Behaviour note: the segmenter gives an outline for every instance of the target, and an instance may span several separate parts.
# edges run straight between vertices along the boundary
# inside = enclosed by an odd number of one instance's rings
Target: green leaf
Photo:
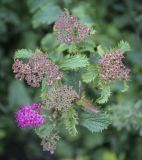
[[[95,35],[89,35],[87,38],[80,43],[78,45],[80,49],[78,50],[81,52],[87,52],[94,53],[95,52],[94,48],[96,47],[95,40]]]
[[[108,114],[104,113],[83,113],[81,116],[81,120],[80,124],[85,127],[92,132],[100,132],[105,129],[107,129],[107,128],[110,123],[110,119]]]
[[[49,136],[55,127],[56,125],[53,123],[45,122],[42,126],[36,129],[35,130],[36,134],[41,138],[45,138],[45,137]]]
[[[89,63],[88,62],[88,58],[86,56],[82,55],[77,55],[71,56],[69,55],[67,56],[61,61],[59,65],[62,70],[76,70],[80,68],[86,67]]]
[[[9,94],[8,99],[10,107],[11,106],[18,105],[22,105],[29,104],[31,103],[31,99],[27,90],[23,83],[24,82],[17,81],[19,80],[14,80],[10,85],[9,90]]]
[[[71,136],[76,136],[78,132],[77,131],[76,126],[78,123],[77,119],[78,117],[76,112],[73,108],[69,108],[67,111],[63,112],[63,113],[62,117],[66,128]]]
[[[78,48],[76,44],[71,44],[69,47],[68,53],[69,52],[71,54],[77,54],[79,52]]]
[[[14,58],[30,58],[34,53],[32,50],[22,49],[18,50],[15,52]]]
[[[44,6],[47,5],[47,0],[28,0],[27,2],[30,9],[31,14],[32,13]]]
[[[41,91],[41,95],[40,96],[42,100],[45,100],[47,98],[48,86],[45,79],[43,79],[42,82]]]
[[[91,19],[91,15],[90,17],[87,11],[88,9],[86,3],[82,3],[79,5],[75,6],[72,10],[73,14],[77,15],[78,16],[81,23],[86,24],[94,24],[94,22],[92,18]]]
[[[89,44],[89,45],[84,46],[79,50],[83,53],[84,52],[88,52],[89,50],[90,53],[94,53],[94,49],[95,47]]]
[[[105,52],[101,45],[100,44],[97,48],[98,55],[99,54],[102,58],[104,56]]]
[[[82,76],[83,81],[87,83],[89,83],[93,81],[93,80],[97,78],[98,74],[98,68],[97,70],[96,66],[89,66],[87,69],[87,70]]]
[[[69,48],[69,46],[68,45],[63,43],[64,44],[60,44],[57,48],[56,51],[57,53],[61,53]]]
[[[56,21],[61,12],[61,10],[58,6],[52,5],[47,5],[49,6],[42,7],[39,11],[34,14],[33,21],[33,25],[34,27],[38,27],[42,25],[49,25],[53,23],[55,21]]]
[[[97,99],[97,103],[102,104],[106,103],[107,102],[109,97],[110,97],[111,93],[111,90],[109,85],[102,85],[100,89],[101,89],[101,96]]]
[[[109,151],[105,150],[103,153],[103,158],[101,159],[106,160],[123,160],[123,158],[118,158],[115,152],[111,151],[107,150]]]
[[[48,51],[49,52],[55,52],[55,49],[57,45],[57,42],[55,36],[52,34],[48,34],[42,39],[41,44],[43,49]]]
[[[122,91],[120,92],[126,92],[129,88],[129,87],[126,81],[124,81],[124,87]]]
[[[44,7],[50,4],[54,4],[58,1],[56,0],[49,1],[45,0],[28,0],[27,3],[28,1],[28,5],[30,9],[30,10],[32,13],[38,10],[39,9]]]
[[[126,52],[131,50],[131,48],[128,42],[126,42],[122,40],[122,42],[121,40],[119,44],[118,45],[118,49],[122,51],[122,52]]]
[[[2,129],[0,129],[0,138],[1,140],[5,138],[7,135],[6,131]]]
[[[132,99],[128,98],[130,99],[126,99],[126,101],[118,104],[114,104],[110,106],[109,110],[111,117],[112,121],[112,125],[118,129],[118,130],[122,130],[134,131],[140,134],[141,136],[142,126],[142,101],[140,98],[139,100],[135,102],[135,100],[131,98]]]

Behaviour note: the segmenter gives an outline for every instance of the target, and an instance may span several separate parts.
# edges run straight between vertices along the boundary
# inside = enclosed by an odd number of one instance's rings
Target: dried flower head
[[[16,59],[12,67],[13,68],[13,72],[16,73],[15,78],[20,79],[20,80],[25,78],[25,76],[26,74],[31,72],[28,64],[23,64],[23,61],[22,61],[18,59]]]
[[[45,108],[48,109],[52,109],[52,108],[56,110],[65,110],[72,106],[72,102],[76,99],[79,98],[79,97],[75,90],[73,90],[71,86],[65,86],[67,85],[57,88],[52,88],[48,91],[48,95],[50,95],[49,99],[48,99],[44,101],[45,105]]]
[[[91,30],[90,28],[86,26],[81,24],[78,20],[77,17],[73,16],[74,15],[69,15],[69,14],[68,10],[64,9],[66,10],[60,15],[58,20],[56,21],[54,26],[55,32],[56,35],[58,40],[61,42],[69,44],[74,43],[78,43],[85,39],[89,34],[90,34]]]
[[[61,78],[61,73],[60,73],[57,65],[56,65],[48,59],[48,56],[43,54],[35,54],[29,59],[28,63],[24,64],[22,60],[16,59],[13,65],[13,71],[16,75],[15,77],[19,79],[25,79],[29,85],[31,85],[33,87],[40,87],[40,83],[44,77],[45,79],[46,77],[46,81],[48,85],[50,85],[56,81]]]
[[[118,50],[116,51],[110,52],[106,54],[105,55],[99,62],[99,64],[101,68],[100,78],[104,80],[106,82],[111,82],[117,80],[127,80],[129,79],[130,69],[129,69],[123,64],[122,60],[124,57],[122,52]]]
[[[35,127],[35,128],[39,127],[45,122],[45,118],[40,114],[40,111],[41,105],[37,103],[34,103],[30,105],[26,105],[21,108],[21,109],[17,111],[16,116],[16,120],[18,124],[21,128],[31,127]]]
[[[57,144],[57,142],[58,142],[60,138],[57,133],[53,133],[55,134],[51,134],[47,137],[42,139],[41,144],[43,147],[43,151],[50,151],[51,154],[53,154],[56,148]]]

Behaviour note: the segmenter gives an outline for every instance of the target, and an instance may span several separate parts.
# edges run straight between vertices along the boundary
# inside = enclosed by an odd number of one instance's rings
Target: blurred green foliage
[[[142,44],[142,2],[139,0],[125,0],[127,1],[119,0],[59,0],[27,0],[23,1],[13,0],[1,0],[0,3],[0,159],[5,160],[55,160],[117,160],[142,160],[142,139],[137,130],[141,130],[141,110],[142,104],[140,100],[142,97]],[[61,57],[56,55],[60,50],[64,51],[68,46],[63,46],[59,48],[54,36],[52,28],[54,22],[63,8],[68,8],[72,13],[76,14],[83,23],[93,24],[96,30],[96,42],[104,46],[114,46],[122,39],[130,43],[132,50],[127,56],[127,65],[132,69],[131,80],[129,83],[129,90],[125,93],[121,93],[122,87],[119,83],[113,85],[113,94],[110,101],[106,106],[107,109],[110,106],[110,115],[112,110],[115,110],[116,114],[112,116],[113,124],[109,129],[101,133],[91,133],[82,127],[78,128],[80,133],[75,137],[68,137],[66,133],[62,132],[62,139],[59,144],[55,155],[51,155],[41,150],[39,139],[33,134],[31,130],[22,130],[16,126],[14,113],[19,107],[19,106],[37,99],[38,92],[25,85],[24,82],[18,82],[15,80],[11,70],[12,58],[15,50],[19,48],[24,48],[31,49],[40,48],[45,51],[52,53],[50,57],[55,61]],[[88,87],[88,95],[94,94]],[[89,48],[84,48],[92,51],[91,44]],[[91,60],[95,60],[93,56]],[[70,49],[75,50],[75,48]]]

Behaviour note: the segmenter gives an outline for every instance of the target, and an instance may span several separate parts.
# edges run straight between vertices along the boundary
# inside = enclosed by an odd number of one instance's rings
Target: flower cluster
[[[130,69],[129,69],[123,64],[122,60],[124,57],[122,52],[118,50],[116,51],[110,52],[105,54],[105,55],[99,62],[99,64],[101,68],[100,78],[104,80],[106,82],[111,82],[117,80],[127,80],[129,79]]]
[[[42,139],[41,144],[43,147],[43,151],[50,151],[51,154],[53,154],[56,148],[57,144],[57,143],[60,138],[57,134],[56,132],[55,134],[51,134],[47,137]]]
[[[31,127],[35,127],[35,128],[39,127],[45,122],[45,118],[40,114],[40,111],[41,105],[37,103],[34,103],[30,105],[26,105],[21,108],[21,109],[17,111],[16,116],[16,120],[18,124],[21,128]]]
[[[48,95],[50,95],[49,99],[47,99],[43,102],[46,104],[44,104],[46,109],[50,109],[54,108],[53,109],[61,111],[64,110],[69,109],[67,108],[71,107],[72,103],[75,99],[79,98],[79,97],[75,90],[73,90],[71,86],[65,86],[67,85],[57,88],[52,88],[48,91]]]
[[[35,54],[29,59],[28,63],[23,63],[23,61],[18,59],[16,59],[13,65],[13,71],[16,75],[15,77],[19,79],[25,79],[29,85],[31,85],[33,87],[40,87],[40,83],[45,76],[46,80],[46,81],[49,86],[57,80],[61,78],[61,74],[60,73],[57,65],[56,65],[48,59],[48,56],[43,54]]]
[[[55,23],[54,27],[56,36],[57,36],[57,39],[61,42],[69,44],[74,43],[78,43],[85,39],[89,34],[90,34],[91,30],[90,28],[86,26],[81,24],[78,20],[77,17],[73,16],[74,15],[69,15],[68,11],[66,9],[59,17],[59,18]]]

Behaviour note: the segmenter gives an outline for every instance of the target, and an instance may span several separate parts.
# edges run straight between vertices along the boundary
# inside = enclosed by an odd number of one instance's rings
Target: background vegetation
[[[142,160],[142,101],[141,103],[142,95],[142,28],[142,4],[140,0],[68,0],[27,0],[23,1],[15,0],[1,0],[0,3],[0,159],[5,160],[77,160]],[[114,46],[122,39],[129,42],[133,50],[127,55],[127,65],[132,69],[131,80],[129,83],[129,90],[123,94],[120,90],[122,86],[118,83],[113,86],[113,94],[109,102],[104,107],[110,107],[111,110],[115,110],[115,114],[113,116],[113,123],[109,128],[109,129],[101,133],[95,134],[90,133],[87,129],[80,127],[78,136],[74,138],[66,137],[66,133],[62,133],[62,139],[57,148],[55,155],[51,155],[47,152],[43,152],[38,137],[29,130],[22,130],[16,126],[15,119],[15,113],[19,106],[23,104],[32,102],[38,95],[38,91],[30,88],[22,82],[16,81],[12,72],[11,67],[13,60],[14,51],[19,48],[27,48],[31,49],[40,48],[45,51],[52,51],[56,46],[55,37],[54,37],[52,28],[54,22],[63,8],[67,8],[79,17],[81,21],[94,24],[97,32],[96,33],[97,41],[107,46]],[[88,89],[88,93],[91,97],[92,92]]]

